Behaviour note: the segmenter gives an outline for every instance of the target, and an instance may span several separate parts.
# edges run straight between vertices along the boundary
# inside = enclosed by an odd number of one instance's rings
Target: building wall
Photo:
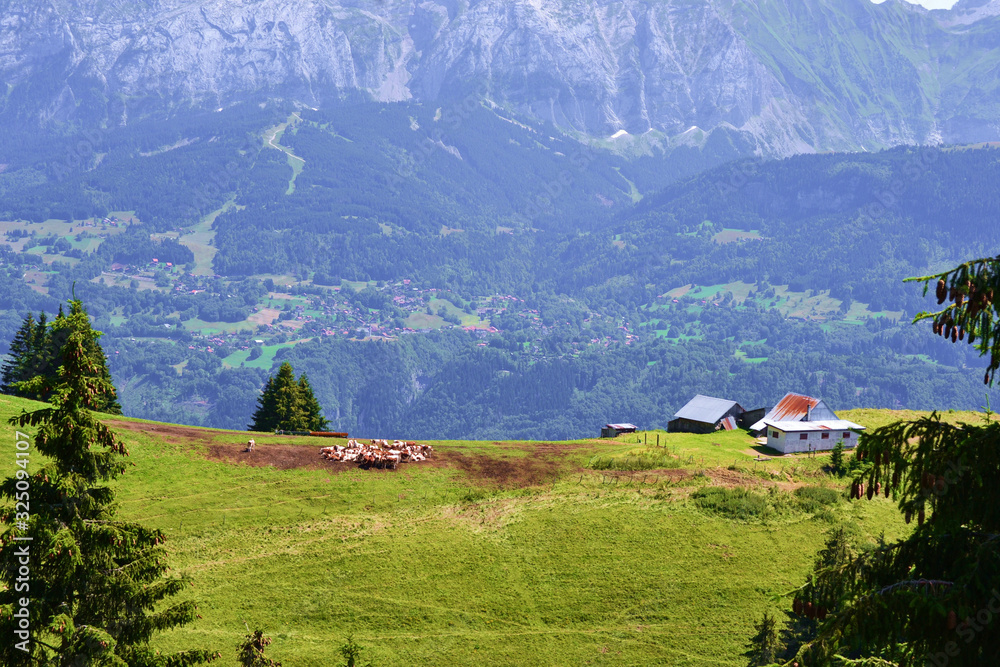
[[[752,425],[764,418],[770,409],[765,407],[757,409],[744,411],[738,418],[738,425],[742,428],[748,429]]]
[[[681,418],[668,421],[668,432],[684,432],[702,434],[711,433],[716,430],[716,425],[708,423],[694,421]]]
[[[809,431],[797,432],[793,431],[786,433],[772,427],[768,427],[767,434],[767,446],[784,453],[790,453],[816,451],[825,451],[832,450],[838,441],[842,439],[845,447],[850,448],[857,444],[858,435],[849,431]],[[829,434],[827,439],[821,438],[824,433]],[[801,439],[800,435],[806,435],[805,439]]]
[[[820,421],[835,420],[839,418],[827,405],[824,400],[820,400],[815,407],[810,410],[810,421]]]

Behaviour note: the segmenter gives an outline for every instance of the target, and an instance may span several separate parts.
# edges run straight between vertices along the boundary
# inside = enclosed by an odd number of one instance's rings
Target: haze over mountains
[[[7,84],[6,107],[24,120],[95,119],[109,114],[111,123],[127,122],[127,106],[148,97],[174,104],[225,105],[266,92],[313,106],[355,94],[383,101],[414,100],[432,102],[475,91],[522,114],[594,136],[608,136],[622,130],[672,143],[701,143],[707,132],[724,129],[738,136],[743,150],[773,156],[815,151],[872,149],[902,143],[959,143],[1000,138],[1000,97],[997,90],[1000,37],[1000,0],[963,0],[950,10],[930,10],[898,0],[876,5],[866,0],[682,0],[667,2],[568,0],[224,0],[163,0],[144,2],[3,0],[0,4],[0,80]]]

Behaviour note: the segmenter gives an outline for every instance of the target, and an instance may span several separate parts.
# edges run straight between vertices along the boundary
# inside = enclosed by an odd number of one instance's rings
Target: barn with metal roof
[[[789,392],[761,419],[750,426],[749,431],[756,433],[763,433],[766,428],[765,421],[774,422],[807,422],[833,420],[838,420],[837,416],[823,400],[797,393]]]
[[[737,428],[745,411],[739,404],[734,401],[701,395],[697,395],[681,408],[668,423],[668,432],[710,433],[719,430],[733,430]]]

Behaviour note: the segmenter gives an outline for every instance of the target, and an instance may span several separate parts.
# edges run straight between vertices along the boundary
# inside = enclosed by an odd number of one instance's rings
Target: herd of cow
[[[321,456],[327,460],[341,462],[356,462],[362,467],[396,468],[400,462],[417,462],[426,460],[431,454],[434,449],[429,445],[424,445],[413,442],[392,441],[373,439],[369,445],[351,438],[346,446],[337,445],[321,448]]]

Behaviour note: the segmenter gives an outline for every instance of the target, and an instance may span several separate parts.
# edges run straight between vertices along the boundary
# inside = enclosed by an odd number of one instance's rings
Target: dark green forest
[[[769,406],[788,390],[823,396],[833,407],[979,408],[988,398],[967,370],[984,365],[972,349],[948,345],[907,323],[929,304],[918,289],[902,281],[1000,248],[1000,152],[990,147],[900,148],[876,153],[803,156],[768,162],[743,157],[724,134],[713,134],[705,146],[624,156],[465,99],[436,108],[413,104],[345,104],[318,111],[262,103],[162,117],[152,113],[130,125],[80,133],[69,128],[3,138],[0,148],[0,337],[8,343],[27,312],[52,312],[76,290],[99,328],[123,409],[130,416],[244,429],[267,377],[285,360],[307,374],[332,428],[375,437],[557,438],[588,435],[609,420],[661,427],[695,392],[725,396],[749,407]]]

